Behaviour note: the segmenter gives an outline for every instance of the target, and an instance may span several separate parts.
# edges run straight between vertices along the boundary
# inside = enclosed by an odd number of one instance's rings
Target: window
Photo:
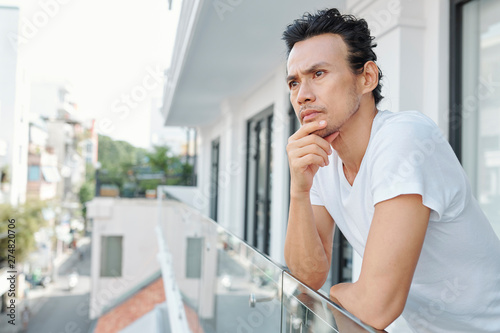
[[[273,117],[273,105],[248,121],[247,126],[247,174],[245,224],[245,240],[250,244],[265,254],[269,254],[270,242],[270,220],[272,185],[272,156],[273,144],[272,139]]]
[[[32,165],[28,166],[28,181],[40,181],[40,166],[36,165]]]
[[[471,182],[473,192],[483,210],[492,224],[496,233],[500,236],[500,167],[500,14],[500,2],[495,0],[455,1],[451,5],[451,44],[452,66],[450,71],[451,75],[451,94],[450,105],[452,105],[450,116],[450,142],[455,150]]]
[[[187,238],[187,243],[186,266],[186,278],[193,278],[197,279],[201,278],[202,256],[203,242],[203,238],[193,238],[189,237],[191,238]]]
[[[219,138],[212,141],[211,160],[211,165],[210,188],[210,218],[217,222],[218,216],[218,212],[219,176],[219,168],[220,160],[219,162],[220,150],[220,140]]]
[[[101,236],[101,256],[100,277],[122,277],[122,250],[123,236]]]

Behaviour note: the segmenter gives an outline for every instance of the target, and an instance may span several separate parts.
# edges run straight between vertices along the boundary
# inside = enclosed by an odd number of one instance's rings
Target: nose
[[[302,82],[299,88],[299,90],[297,94],[297,101],[299,105],[306,103],[314,102],[315,100],[315,96],[311,87],[309,83],[307,82]]]

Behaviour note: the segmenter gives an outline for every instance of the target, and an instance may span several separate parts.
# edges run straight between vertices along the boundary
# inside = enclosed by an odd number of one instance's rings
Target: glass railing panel
[[[179,201],[169,200],[160,204],[159,222],[164,239],[172,258],[172,268],[181,296],[186,317],[191,333],[274,333],[278,332],[289,333],[316,332],[320,333],[341,332],[379,332],[366,325],[333,302],[326,296],[311,289],[299,281],[277,264],[232,234],[215,222]]]
[[[172,260],[172,267],[176,284],[180,291],[191,330],[194,333],[199,329],[196,327],[198,314],[200,311],[200,294],[204,279],[201,271],[203,266],[202,247],[205,241],[204,231],[200,229],[200,227],[197,222],[190,219],[186,212],[184,205],[177,201],[169,200],[162,205],[159,218],[159,223],[166,244]]]
[[[172,202],[170,213],[161,223],[169,249],[172,253],[176,279],[184,301],[190,328],[193,333],[202,332],[207,333],[218,332],[222,333],[245,332],[281,332],[281,284],[282,268],[211,220],[186,206]]]
[[[304,332],[327,333],[339,332],[343,333],[380,332],[368,326],[333,302],[325,296],[313,290],[298,280],[287,272],[283,272],[283,300],[282,333],[300,333]]]

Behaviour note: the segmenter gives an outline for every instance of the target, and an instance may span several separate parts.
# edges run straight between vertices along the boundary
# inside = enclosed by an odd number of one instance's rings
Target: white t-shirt
[[[376,204],[403,194],[420,194],[423,199],[423,204],[431,209],[430,219],[422,250],[413,279],[403,316],[415,332],[500,332],[500,242],[472,194],[466,175],[450,146],[435,123],[424,115],[414,111],[399,112],[379,111],[373,122],[369,143],[353,185],[349,184],[343,172],[342,162],[335,151],[330,156],[330,165],[319,169],[315,176],[310,196],[312,205],[324,205],[357,254],[363,255]]]

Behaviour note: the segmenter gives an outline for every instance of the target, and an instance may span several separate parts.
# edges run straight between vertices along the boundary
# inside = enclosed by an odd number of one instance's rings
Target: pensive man
[[[413,111],[393,113],[376,109],[382,98],[380,80],[382,74],[375,62],[374,43],[365,20],[341,14],[335,8],[305,15],[288,26],[283,36],[288,48],[287,77],[291,102],[303,126],[289,138],[287,147],[291,176],[291,193],[289,219],[285,248],[285,259],[292,273],[313,288],[318,289],[325,283],[331,263],[334,226],[338,226],[354,249],[363,259],[359,279],[353,283],[342,283],[331,287],[330,294],[335,301],[366,323],[378,329],[384,329],[401,314],[416,332],[500,332],[500,242],[472,194],[466,175],[450,146],[435,123],[421,113]]]

